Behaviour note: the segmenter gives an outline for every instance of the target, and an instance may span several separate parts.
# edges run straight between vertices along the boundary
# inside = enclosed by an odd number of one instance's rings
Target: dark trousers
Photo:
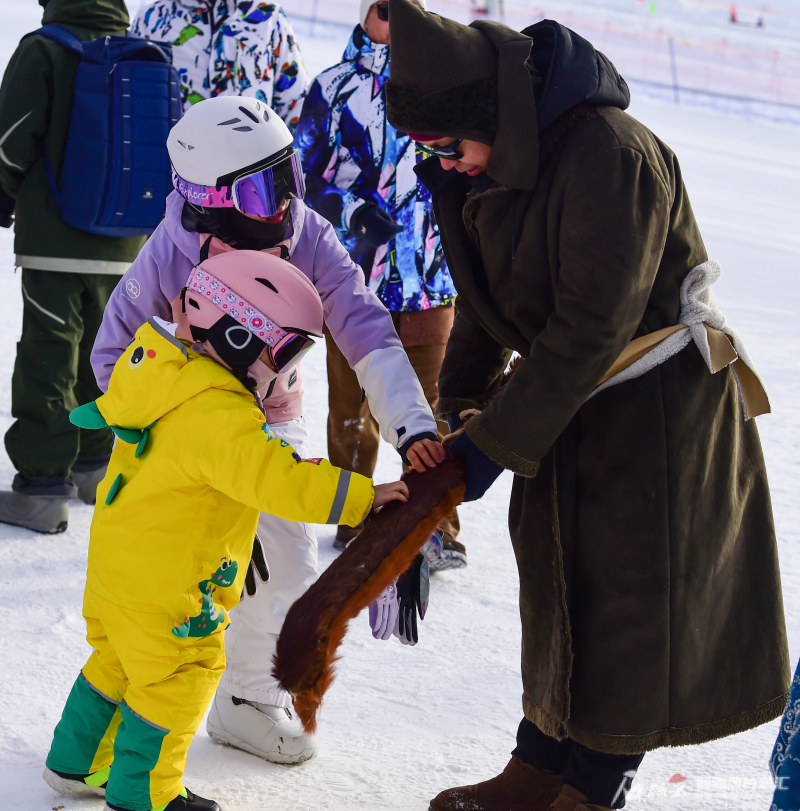
[[[102,394],[97,385],[90,362],[90,355],[106,304],[120,277],[114,275],[69,273],[22,269],[23,321],[12,380],[12,416],[17,419],[5,435],[6,450],[15,468],[23,478],[67,478],[77,457],[102,457],[111,453],[113,435],[109,429],[95,430],[80,429],[69,422],[69,413],[77,406],[93,401]]]
[[[517,731],[517,745],[512,754],[521,760],[547,773],[562,775],[562,781],[583,793],[591,803],[610,808],[624,808],[625,796],[630,789],[634,777],[644,755],[615,755],[592,750],[567,738],[560,741],[544,734],[535,724],[524,718]]]

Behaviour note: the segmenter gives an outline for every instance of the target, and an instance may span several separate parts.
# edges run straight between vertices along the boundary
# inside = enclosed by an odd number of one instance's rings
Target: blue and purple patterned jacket
[[[389,47],[372,43],[359,24],[354,30],[341,63],[322,72],[310,86],[296,133],[296,146],[300,150],[306,175],[306,203],[332,223],[339,238],[355,262],[363,267],[370,287],[390,311],[414,311],[453,304],[456,292],[445,262],[439,232],[433,217],[430,195],[414,174],[414,165],[423,158],[406,134],[397,132],[387,120],[384,85],[389,76]],[[374,202],[405,229],[387,244],[374,250],[349,232],[351,215],[366,202]]]
[[[184,109],[204,99],[219,95],[253,96],[271,107],[292,128],[296,126],[309,81],[292,28],[280,5],[252,0],[158,0],[142,7],[130,25],[133,36],[172,43],[174,64],[180,76]]]

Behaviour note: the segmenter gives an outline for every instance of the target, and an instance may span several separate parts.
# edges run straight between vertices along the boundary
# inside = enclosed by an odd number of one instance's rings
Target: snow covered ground
[[[511,477],[504,475],[482,502],[462,508],[463,539],[469,551],[469,568],[434,577],[431,606],[416,649],[371,639],[365,616],[352,623],[335,683],[320,714],[320,758],[298,767],[279,767],[213,743],[201,728],[189,753],[185,782],[201,795],[216,797],[226,811],[426,810],[428,800],[444,788],[491,777],[507,762],[520,716],[518,581],[505,522]],[[800,338],[796,327],[800,313],[800,163],[797,128],[734,117],[721,112],[636,100],[630,110],[677,151],[710,255],[722,263],[725,274],[715,293],[729,321],[744,337],[770,392],[774,413],[758,419],[770,475],[781,554],[786,612],[793,661],[800,655],[800,500],[797,496],[800,467]],[[53,730],[71,685],[88,653],[80,610],[91,509],[74,501],[67,533],[51,538],[0,525],[0,588],[6,613],[0,631],[0,807],[6,811],[30,811],[60,807],[67,811],[101,811],[102,801],[58,797],[39,778]],[[633,811],[768,809],[772,789],[767,763],[778,725],[773,724],[700,747],[656,751],[645,757],[626,806]],[[0,432],[11,424],[9,385],[21,315],[19,277],[13,273],[12,234],[0,231]],[[325,454],[326,385],[323,347],[304,360],[306,408],[315,453]],[[37,27],[40,10],[32,0],[0,0],[0,70],[22,34]],[[302,22],[296,27],[312,74],[338,60],[348,31],[344,27],[317,25],[312,39]],[[376,478],[387,482],[400,472],[396,455],[387,447],[381,454]],[[318,527],[321,565],[333,560],[331,529]],[[0,452],[0,487],[9,487],[14,471]]]

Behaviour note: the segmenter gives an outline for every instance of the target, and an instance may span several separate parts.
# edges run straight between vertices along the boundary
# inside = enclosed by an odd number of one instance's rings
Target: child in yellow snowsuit
[[[290,521],[358,525],[372,508],[408,493],[402,482],[374,487],[370,479],[331,466],[326,460],[301,460],[289,445],[272,434],[250,388],[253,384],[231,360],[222,366],[212,340],[201,348],[175,336],[176,326],[151,317],[117,362],[106,395],[74,411],[72,420],[84,428],[111,426],[118,437],[106,476],[100,485],[92,525],[83,611],[93,652],[72,688],[47,759],[46,781],[62,793],[104,792],[111,810],[218,809],[218,805],[187,792],[181,782],[188,747],[213,695],[225,666],[223,635],[229,612],[239,601],[251,559],[258,516],[263,510]],[[282,356],[267,345],[259,360],[268,364]],[[206,330],[191,330],[195,338],[208,338]],[[270,323],[267,308],[256,315]]]

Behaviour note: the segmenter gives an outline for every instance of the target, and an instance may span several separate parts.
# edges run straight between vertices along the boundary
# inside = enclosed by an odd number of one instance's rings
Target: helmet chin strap
[[[223,315],[211,328],[204,328],[190,324],[190,330],[193,340],[206,348],[207,354],[230,370],[248,390],[253,391],[259,387],[258,381],[250,376],[250,369],[257,361],[266,344],[228,315]]]

